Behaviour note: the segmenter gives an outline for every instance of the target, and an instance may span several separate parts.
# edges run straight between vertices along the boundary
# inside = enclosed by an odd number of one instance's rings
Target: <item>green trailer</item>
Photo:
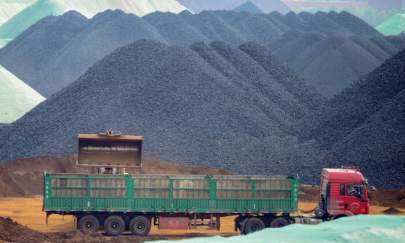
[[[152,223],[162,229],[178,229],[193,228],[199,226],[208,226],[219,230],[221,217],[235,215],[235,229],[244,234],[268,227],[279,227],[292,223],[293,219],[290,214],[297,211],[299,182],[297,178],[282,176],[241,176],[235,175],[225,176],[221,175],[207,176],[163,175],[138,175],[66,174],[54,174],[44,173],[44,210],[48,216],[52,214],[73,215],[77,218],[77,228],[87,231],[96,231],[102,229],[109,235],[118,235],[127,230],[136,235],[147,235],[150,230]]]
[[[147,236],[153,224],[161,229],[188,229],[201,226],[220,229],[220,218],[226,216],[235,216],[235,230],[242,234],[246,234],[268,227],[280,227],[293,223],[315,223],[336,218],[358,214],[359,203],[363,204],[368,214],[368,204],[367,191],[363,192],[363,197],[340,195],[334,198],[328,192],[322,193],[323,188],[329,188],[330,183],[338,181],[337,187],[351,185],[361,189],[366,183],[359,170],[335,169],[324,169],[321,185],[321,207],[315,210],[315,216],[294,216],[293,213],[297,212],[299,183],[297,178],[284,176],[196,175],[141,175],[142,159],[143,136],[114,134],[111,130],[105,133],[93,134],[78,134],[78,154],[77,165],[97,169],[97,174],[44,174],[44,203],[43,208],[48,218],[51,214],[72,215],[76,217],[76,227],[84,231],[93,231],[104,230],[108,235],[115,236],[129,230],[135,235]],[[351,210],[338,208],[341,197],[354,205]],[[127,168],[134,168],[133,175],[126,173]]]
[[[148,235],[152,225],[156,225],[161,229],[187,229],[201,226],[219,229],[221,217],[235,215],[235,229],[244,234],[268,227],[279,227],[292,223],[294,219],[289,214],[297,211],[299,182],[296,178],[283,176],[231,176],[213,175],[209,176],[187,175],[130,175],[124,172],[128,168],[136,169],[142,167],[142,136],[115,134],[111,130],[105,133],[93,134],[78,134],[78,156],[77,165],[99,170],[97,174],[44,174],[44,210],[47,216],[54,214],[71,215],[75,216],[78,228],[85,231],[92,231],[103,230],[109,235],[115,236],[125,231],[130,231],[136,235]]]

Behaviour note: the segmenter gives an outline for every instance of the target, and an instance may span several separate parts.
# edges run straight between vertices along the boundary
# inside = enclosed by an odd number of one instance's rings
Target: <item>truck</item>
[[[369,202],[367,181],[359,170],[354,168],[323,169],[321,178],[319,207],[315,210],[313,215],[305,217],[298,214],[299,178],[292,176],[214,175],[152,175],[139,173],[135,174],[128,173],[124,170],[129,167],[142,168],[142,145],[143,137],[115,134],[109,132],[102,134],[80,134],[77,166],[90,166],[97,169],[97,173],[86,174],[44,173],[43,209],[46,214],[46,221],[51,214],[74,215],[77,229],[89,232],[104,230],[107,235],[116,236],[128,231],[135,235],[142,236],[148,235],[153,225],[161,229],[191,229],[204,226],[213,229],[220,230],[221,218],[227,216],[235,216],[235,230],[244,235],[269,227],[282,227],[290,224],[308,222],[308,220],[330,220],[342,217],[369,213]]]

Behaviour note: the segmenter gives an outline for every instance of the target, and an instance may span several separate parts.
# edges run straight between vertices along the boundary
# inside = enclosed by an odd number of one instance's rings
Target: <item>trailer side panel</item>
[[[258,176],[181,176],[147,175],[132,176],[128,175],[90,175],[68,174],[44,174],[44,210],[48,211],[65,213],[80,212],[131,212],[154,213],[255,213],[288,213],[297,211],[299,181],[292,177],[272,176],[268,177]]]

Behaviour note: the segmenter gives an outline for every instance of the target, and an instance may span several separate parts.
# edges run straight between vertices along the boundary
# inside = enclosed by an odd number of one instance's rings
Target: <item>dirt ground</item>
[[[42,195],[43,171],[64,173],[90,172],[86,169],[75,167],[76,156],[72,155],[59,157],[39,157],[1,163],[0,168],[0,242],[103,242],[142,242],[146,240],[169,239],[178,239],[218,235],[227,236],[238,235],[234,230],[234,217],[226,217],[221,219],[221,228],[219,232],[215,230],[201,229],[183,231],[159,230],[155,227],[151,230],[151,236],[146,238],[134,237],[129,235],[112,238],[99,234],[87,235],[74,229],[74,217],[53,215],[49,219],[49,225],[45,224],[45,215],[42,211],[42,197],[37,195]],[[395,190],[378,190],[370,195],[372,201],[371,214],[398,214],[405,215],[405,188]],[[200,166],[188,166],[166,161],[145,161],[142,170],[132,173],[161,174],[231,174],[227,171]],[[316,207],[319,194],[319,187],[303,185],[300,190],[300,199],[299,208],[302,215]]]
[[[0,198],[0,216],[5,217],[9,217],[20,224],[28,227],[34,230],[45,233],[58,232],[68,232],[74,230],[74,222],[72,216],[66,216],[52,215],[49,219],[47,226],[45,220],[45,215],[42,211],[42,197],[36,196],[38,197],[22,198]],[[156,228],[152,228],[152,235],[163,236],[163,237],[170,236],[175,236],[187,234],[192,235],[234,235],[235,233],[233,223],[233,217],[224,217],[221,222],[221,231],[200,229],[196,230],[181,231],[165,230],[159,230]]]
[[[145,238],[133,237],[132,235],[122,236],[113,239],[109,237],[99,234],[95,234],[91,236],[86,235],[74,229],[74,218],[71,216],[66,216],[52,215],[49,219],[48,226],[45,221],[45,215],[42,211],[42,197],[36,196],[37,197],[15,198],[0,198],[0,216],[4,218],[2,221],[0,217],[0,241],[4,240],[14,242],[21,242],[21,238],[24,242],[32,242],[33,238],[37,242],[62,242],[66,241],[89,242],[96,241],[111,242],[141,242],[146,240],[169,239],[181,239],[193,237],[200,237],[217,235],[230,236],[239,234],[234,231],[233,217],[224,217],[221,221],[221,231],[207,229],[185,230],[160,230],[155,227],[152,227],[151,236]],[[25,237],[22,238],[12,233],[17,231],[24,232]],[[10,217],[10,220],[18,223],[18,226],[12,224],[5,219]],[[27,227],[22,229],[23,225]],[[12,230],[9,228],[17,228]]]
[[[18,237],[13,232],[24,232],[25,237],[24,241],[28,242],[34,239],[39,242],[60,242],[68,241],[85,242],[102,241],[107,242],[111,241],[118,242],[141,242],[145,240],[168,239],[180,239],[194,237],[200,237],[217,235],[228,236],[237,235],[238,233],[234,231],[234,217],[225,217],[221,219],[221,231],[204,229],[188,230],[160,230],[155,227],[152,227],[151,236],[147,238],[137,238],[129,235],[116,238],[107,237],[100,234],[86,235],[74,229],[74,218],[70,216],[66,216],[52,215],[47,226],[45,222],[45,215],[42,211],[42,197],[36,196],[37,197],[15,198],[0,198],[0,217],[9,218],[19,224],[18,226],[10,224],[10,221],[0,219],[0,239],[18,242],[22,238],[6,238],[9,237]],[[316,207],[316,202],[306,202],[301,201],[299,205],[300,211],[308,211]],[[390,207],[376,206],[371,206],[371,214],[383,214],[388,209],[389,212]],[[397,209],[396,214],[405,215],[405,208]]]
[[[45,215],[42,211],[42,197],[36,196],[37,197],[21,198],[0,198],[0,216],[5,217],[9,217],[21,224],[29,227],[34,230],[46,233],[53,232],[65,232],[73,230],[73,217],[69,216],[64,217],[57,215],[52,215],[49,219],[48,225],[45,224]],[[229,235],[235,234],[233,226],[233,217],[226,217],[222,219],[221,226],[221,230],[220,234]],[[299,209],[302,211],[309,211],[317,206],[316,202],[301,202],[299,204]],[[212,230],[192,230],[186,232],[192,234],[204,234],[209,235],[213,234],[217,235],[219,232]],[[384,214],[384,211],[391,207],[377,206],[371,206],[371,214]],[[175,235],[179,233],[171,230],[165,231],[163,230],[153,229],[151,233],[158,235]],[[401,214],[405,215],[405,207],[401,209],[399,209]],[[181,231],[181,235],[185,232]]]

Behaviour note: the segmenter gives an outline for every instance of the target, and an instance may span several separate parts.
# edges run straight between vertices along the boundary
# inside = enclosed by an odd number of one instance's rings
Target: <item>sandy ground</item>
[[[221,231],[200,228],[196,230],[160,230],[154,227],[150,237],[136,237],[128,235],[113,238],[104,236],[100,234],[92,235],[84,235],[79,231],[74,231],[74,217],[53,215],[49,219],[49,225],[45,224],[45,215],[42,211],[42,196],[32,196],[42,194],[43,176],[43,171],[63,173],[69,172],[80,173],[91,173],[85,169],[75,167],[75,155],[55,157],[46,156],[7,162],[0,165],[0,229],[2,236],[0,232],[0,243],[4,240],[15,242],[110,242],[118,243],[135,242],[142,242],[146,240],[167,239],[181,239],[193,237],[200,237],[218,235],[227,236],[238,235],[234,230],[234,217],[226,217],[221,219]],[[381,214],[386,210],[396,213],[405,214],[405,188],[391,190],[380,190],[370,193],[370,197],[373,203],[371,214]],[[198,166],[188,166],[166,161],[145,161],[141,173],[166,174],[231,174],[227,171]],[[300,212],[304,214],[316,207],[319,195],[319,188],[315,186],[302,185],[300,189]],[[9,217],[21,225],[16,224],[5,218]]]
[[[5,217],[9,217],[20,224],[37,231],[46,233],[55,232],[68,232],[74,230],[74,220],[72,216],[65,216],[53,215],[49,218],[48,225],[46,225],[45,218],[45,214],[42,210],[42,197],[32,197],[28,198],[0,198],[0,216]],[[221,221],[221,228],[220,233],[216,230],[202,228],[194,230],[160,230],[155,227],[152,228],[151,235],[166,237],[172,239],[216,235],[229,236],[239,234],[234,231],[234,217],[224,217]]]
[[[70,216],[66,216],[52,215],[49,219],[49,224],[46,226],[45,219],[45,215],[42,211],[42,197],[19,198],[0,198],[0,216],[9,217],[15,221],[32,229],[35,230],[46,233],[53,232],[66,232],[74,230],[74,219]],[[155,226],[152,230],[151,235],[174,239],[202,236],[218,235],[229,236],[239,234],[234,231],[234,217],[224,217],[221,221],[221,228],[220,232],[213,230],[204,229],[190,230],[185,231],[181,230],[176,231],[170,230],[158,230]],[[299,206],[300,210],[308,211],[316,207],[316,202],[300,202]],[[371,206],[371,214],[382,214],[384,210],[388,209],[387,207],[377,206]],[[401,208],[401,214],[405,215],[405,208]]]

